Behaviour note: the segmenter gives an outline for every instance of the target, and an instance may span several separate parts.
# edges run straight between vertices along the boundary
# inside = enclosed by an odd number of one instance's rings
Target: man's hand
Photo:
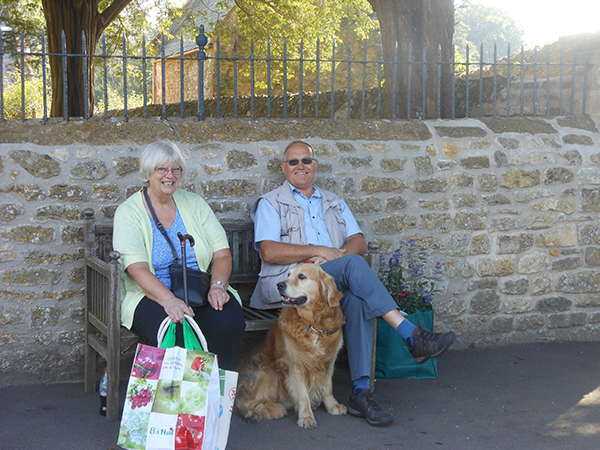
[[[339,249],[330,247],[322,246],[315,246],[318,250],[315,256],[311,258],[316,264],[319,264],[339,258],[346,254],[346,249]]]
[[[323,258],[318,256],[314,256],[307,260],[305,260],[305,263],[313,263],[318,265],[322,264],[327,261]]]

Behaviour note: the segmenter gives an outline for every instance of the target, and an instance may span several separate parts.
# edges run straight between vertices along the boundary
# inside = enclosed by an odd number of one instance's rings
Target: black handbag
[[[169,271],[171,283],[171,291],[177,297],[185,300],[188,305],[194,308],[202,308],[208,306],[208,293],[210,288],[211,278],[208,273],[200,270],[182,266],[186,265],[185,250],[185,241],[189,238],[191,247],[195,245],[192,235],[184,235],[177,233],[180,238],[182,247],[183,265],[179,263],[179,258],[172,242],[163,226],[157,217],[145,187],[143,192],[152,217],[161,233],[165,238],[170,247],[173,254],[174,261],[169,267]]]

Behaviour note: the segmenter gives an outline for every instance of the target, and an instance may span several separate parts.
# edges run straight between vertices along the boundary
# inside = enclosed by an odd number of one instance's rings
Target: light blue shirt
[[[313,185],[314,193],[309,199],[297,189],[290,185],[294,198],[304,211],[304,217],[306,244],[321,245],[331,247],[333,246],[331,238],[325,222],[322,203],[322,196],[317,187]],[[259,242],[267,240],[280,242],[281,226],[281,221],[278,212],[268,200],[261,199],[257,207],[255,219],[255,247],[259,251]],[[345,222],[346,234],[345,239],[351,236],[362,232],[355,219],[352,213],[344,201],[340,199],[341,213]]]

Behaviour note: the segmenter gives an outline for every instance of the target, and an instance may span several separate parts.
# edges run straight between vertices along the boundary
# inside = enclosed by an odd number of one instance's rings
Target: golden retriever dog
[[[277,321],[269,332],[262,346],[244,363],[240,364],[238,388],[235,402],[236,412],[252,423],[258,423],[263,419],[279,419],[287,415],[287,409],[294,407],[298,414],[297,424],[301,427],[311,429],[317,426],[312,409],[323,403],[330,414],[338,415],[347,414],[347,408],[335,400],[332,390],[332,378],[336,357],[343,344],[343,331],[344,317],[339,303],[342,295],[338,290],[332,277],[315,264],[299,264],[290,271],[288,280],[278,283],[278,289],[285,304]]]

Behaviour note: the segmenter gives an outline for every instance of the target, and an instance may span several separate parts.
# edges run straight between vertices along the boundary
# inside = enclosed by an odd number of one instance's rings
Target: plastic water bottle
[[[99,384],[100,405],[100,409],[99,414],[106,417],[106,413],[107,407],[106,409],[107,389],[107,369],[104,369],[104,372]]]

